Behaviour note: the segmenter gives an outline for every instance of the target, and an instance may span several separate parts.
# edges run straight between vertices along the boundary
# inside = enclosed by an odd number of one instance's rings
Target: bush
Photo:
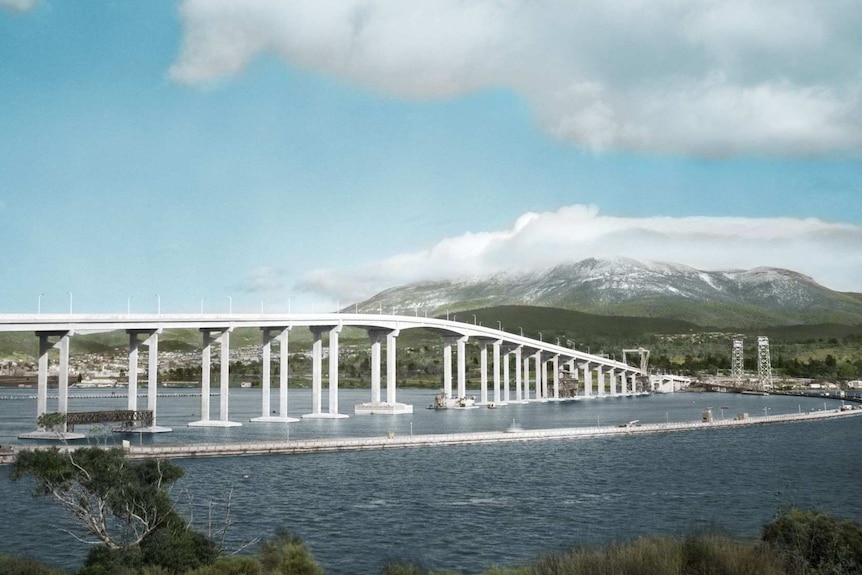
[[[50,567],[33,559],[3,554],[0,554],[0,573],[7,575],[62,575],[62,571]]]
[[[263,569],[260,561],[255,558],[249,557],[221,557],[213,564],[190,571],[185,575],[263,575]]]
[[[323,575],[323,570],[315,560],[307,546],[298,537],[280,530],[275,539],[262,542],[258,556],[265,575]]]
[[[162,566],[170,575],[181,575],[187,571],[211,564],[216,561],[220,554],[219,549],[209,538],[184,526],[182,520],[176,517],[168,525],[153,532],[141,543],[142,564],[149,565]]]
[[[644,575],[780,575],[784,573],[780,559],[771,556],[758,547],[734,541],[724,535],[707,534],[678,538],[642,538],[626,544],[616,543],[597,549],[577,548],[544,556],[538,560],[532,572],[536,575],[616,575],[621,574]]]
[[[765,526],[762,533],[762,540],[778,551],[783,557],[789,571],[797,573],[816,574],[850,574],[862,571],[862,526],[853,521],[840,519],[821,513],[809,510],[791,509]]]

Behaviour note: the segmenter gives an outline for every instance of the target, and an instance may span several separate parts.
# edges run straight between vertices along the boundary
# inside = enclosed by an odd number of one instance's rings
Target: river
[[[206,532],[209,515],[215,530],[224,518],[226,496],[231,493],[231,524],[225,546],[230,549],[256,537],[269,537],[280,527],[302,536],[329,575],[377,573],[386,560],[411,560],[433,568],[477,572],[491,565],[509,565],[530,560],[542,552],[575,544],[592,544],[653,534],[678,534],[706,528],[719,528],[741,537],[757,537],[760,529],[780,508],[792,505],[811,507],[862,521],[862,500],[852,495],[862,463],[862,417],[845,419],[651,435],[363,452],[177,460],[187,473],[173,493],[181,512],[193,512],[195,527]],[[348,436],[502,430],[514,421],[524,429],[621,424],[638,418],[643,423],[698,420],[705,407],[712,407],[715,418],[732,417],[741,412],[779,414],[836,406],[834,401],[792,397],[689,393],[506,406],[492,410],[436,411],[423,409],[434,395],[428,390],[399,390],[399,400],[415,405],[414,415],[366,416],[285,424],[250,424],[247,419],[261,415],[259,390],[231,390],[231,418],[245,423],[239,428],[187,428],[184,423],[199,418],[199,397],[160,397],[158,424],[173,427],[175,432],[140,439],[146,443],[175,443]],[[0,491],[4,504],[0,532],[0,551],[28,555],[68,569],[79,564],[87,549],[57,529],[69,524],[59,507],[30,496],[28,485],[2,481]],[[16,434],[32,429],[36,405],[31,390],[12,390],[13,399],[0,400],[0,444],[17,443]],[[124,397],[104,399],[70,399],[70,411],[124,408]],[[309,390],[291,390],[290,416],[310,412]],[[342,390],[339,401],[345,413],[368,398],[369,390]],[[218,398],[212,397],[213,413],[218,411]]]

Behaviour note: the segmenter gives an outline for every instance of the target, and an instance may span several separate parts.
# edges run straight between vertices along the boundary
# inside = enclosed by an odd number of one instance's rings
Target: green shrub
[[[251,557],[223,557],[218,559],[215,563],[189,571],[184,575],[263,575],[263,567],[258,559]]]
[[[0,573],[7,575],[63,575],[62,571],[50,567],[33,559],[4,554],[0,554]]]
[[[781,553],[789,570],[796,573],[817,574],[852,574],[862,572],[862,526],[855,522],[841,519],[810,510],[790,509],[765,526],[762,533],[762,540]]]
[[[265,575],[323,575],[323,570],[315,560],[307,546],[298,537],[283,531],[279,531],[274,539],[262,542],[258,556]]]

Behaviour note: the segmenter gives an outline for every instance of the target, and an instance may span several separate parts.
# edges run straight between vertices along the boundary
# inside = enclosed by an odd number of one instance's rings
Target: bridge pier
[[[188,423],[188,427],[237,427],[243,424],[228,420],[229,404],[229,374],[230,332],[232,328],[215,329],[207,328],[201,328],[204,346],[202,354],[201,416],[200,420]],[[219,420],[210,420],[210,386],[211,350],[213,342],[220,344],[220,390],[219,397],[220,401]],[[216,332],[221,333],[217,338],[213,338],[212,334]]]
[[[302,415],[302,419],[332,419],[345,418],[350,416],[338,413],[338,376],[339,334],[342,326],[311,326],[310,329],[313,335],[312,352],[312,413]],[[328,388],[328,411],[323,413],[322,406],[322,335],[326,330],[329,334]],[[378,380],[378,394],[379,392],[379,378]]]
[[[502,341],[497,340],[492,343],[493,349],[493,355],[492,359],[493,363],[493,402],[499,405],[501,402],[501,378],[500,380],[501,372],[501,347]]]
[[[129,337],[128,393],[127,402],[127,409],[132,412],[137,411],[138,382],[139,368],[139,348],[141,344],[148,346],[148,370],[147,409],[152,412],[153,417],[151,425],[136,427],[124,428],[123,433],[156,433],[171,432],[172,428],[157,426],[156,421],[157,389],[158,375],[158,336],[160,329],[153,330],[126,330]],[[138,340],[141,334],[149,336],[143,341]]]
[[[611,396],[617,396],[617,374],[615,368],[611,367],[609,371],[609,375],[610,393]]]
[[[443,367],[444,371],[443,376],[443,391],[447,399],[452,399],[452,344],[455,340],[454,338],[444,337],[443,340]]]
[[[408,414],[413,412],[413,406],[409,404],[398,403],[396,399],[396,376],[397,340],[400,330],[369,330],[369,337],[371,341],[371,377],[372,399],[370,403],[359,404],[354,407],[354,414],[359,415],[382,414],[387,415]],[[386,402],[381,402],[381,376],[380,372],[381,356],[381,345],[384,338],[386,339],[386,373],[387,389]]]
[[[502,357],[502,374],[503,396],[503,403],[507,405],[510,401],[510,373],[509,373],[511,357],[509,350],[506,350]]]
[[[515,383],[516,387],[515,392],[515,403],[524,403],[523,394],[523,368],[522,353],[523,349],[520,345],[515,348]]]
[[[488,364],[487,341],[481,339],[479,343],[480,347],[480,404],[485,406],[488,402],[488,385],[487,370]]]
[[[457,341],[457,374],[458,398],[465,398],[467,394],[466,391],[466,346],[467,336],[459,337]]]
[[[559,392],[560,384],[560,376],[559,355],[555,355],[552,359],[553,373],[553,400],[560,400]]]
[[[59,353],[58,380],[58,407],[57,412],[66,415],[68,411],[68,387],[70,339],[74,332],[68,331],[59,331],[55,332],[37,332],[36,334],[39,339],[39,348],[37,386],[37,426],[38,418],[47,413],[47,396],[49,361],[49,354],[51,350],[56,348]],[[58,431],[49,430],[39,427],[35,431],[19,434],[18,439],[40,439],[55,440],[60,439],[71,440],[85,438],[83,434],[68,431],[65,422]],[[58,338],[56,342],[51,343],[51,338]]]
[[[589,362],[584,362],[581,367],[583,372],[584,390],[584,397],[590,398],[593,397],[593,392],[592,371]]]
[[[261,327],[262,337],[262,345],[261,354],[262,358],[261,373],[261,416],[249,420],[253,422],[272,422],[287,423],[301,421],[297,418],[287,417],[288,400],[287,402],[289,361],[288,350],[288,334],[291,327],[281,327],[277,328]],[[271,350],[273,341],[278,341],[280,354],[279,365],[279,411],[277,416],[271,415]]]

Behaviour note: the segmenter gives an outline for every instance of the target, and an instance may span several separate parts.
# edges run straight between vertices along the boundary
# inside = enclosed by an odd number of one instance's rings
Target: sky
[[[409,282],[541,269],[591,256],[677,262],[707,270],[776,266],[800,271],[832,289],[862,292],[862,44],[862,4],[854,0],[649,0],[469,0],[92,0],[0,0],[0,313],[67,312],[72,299],[75,312],[252,312],[327,311]]]

